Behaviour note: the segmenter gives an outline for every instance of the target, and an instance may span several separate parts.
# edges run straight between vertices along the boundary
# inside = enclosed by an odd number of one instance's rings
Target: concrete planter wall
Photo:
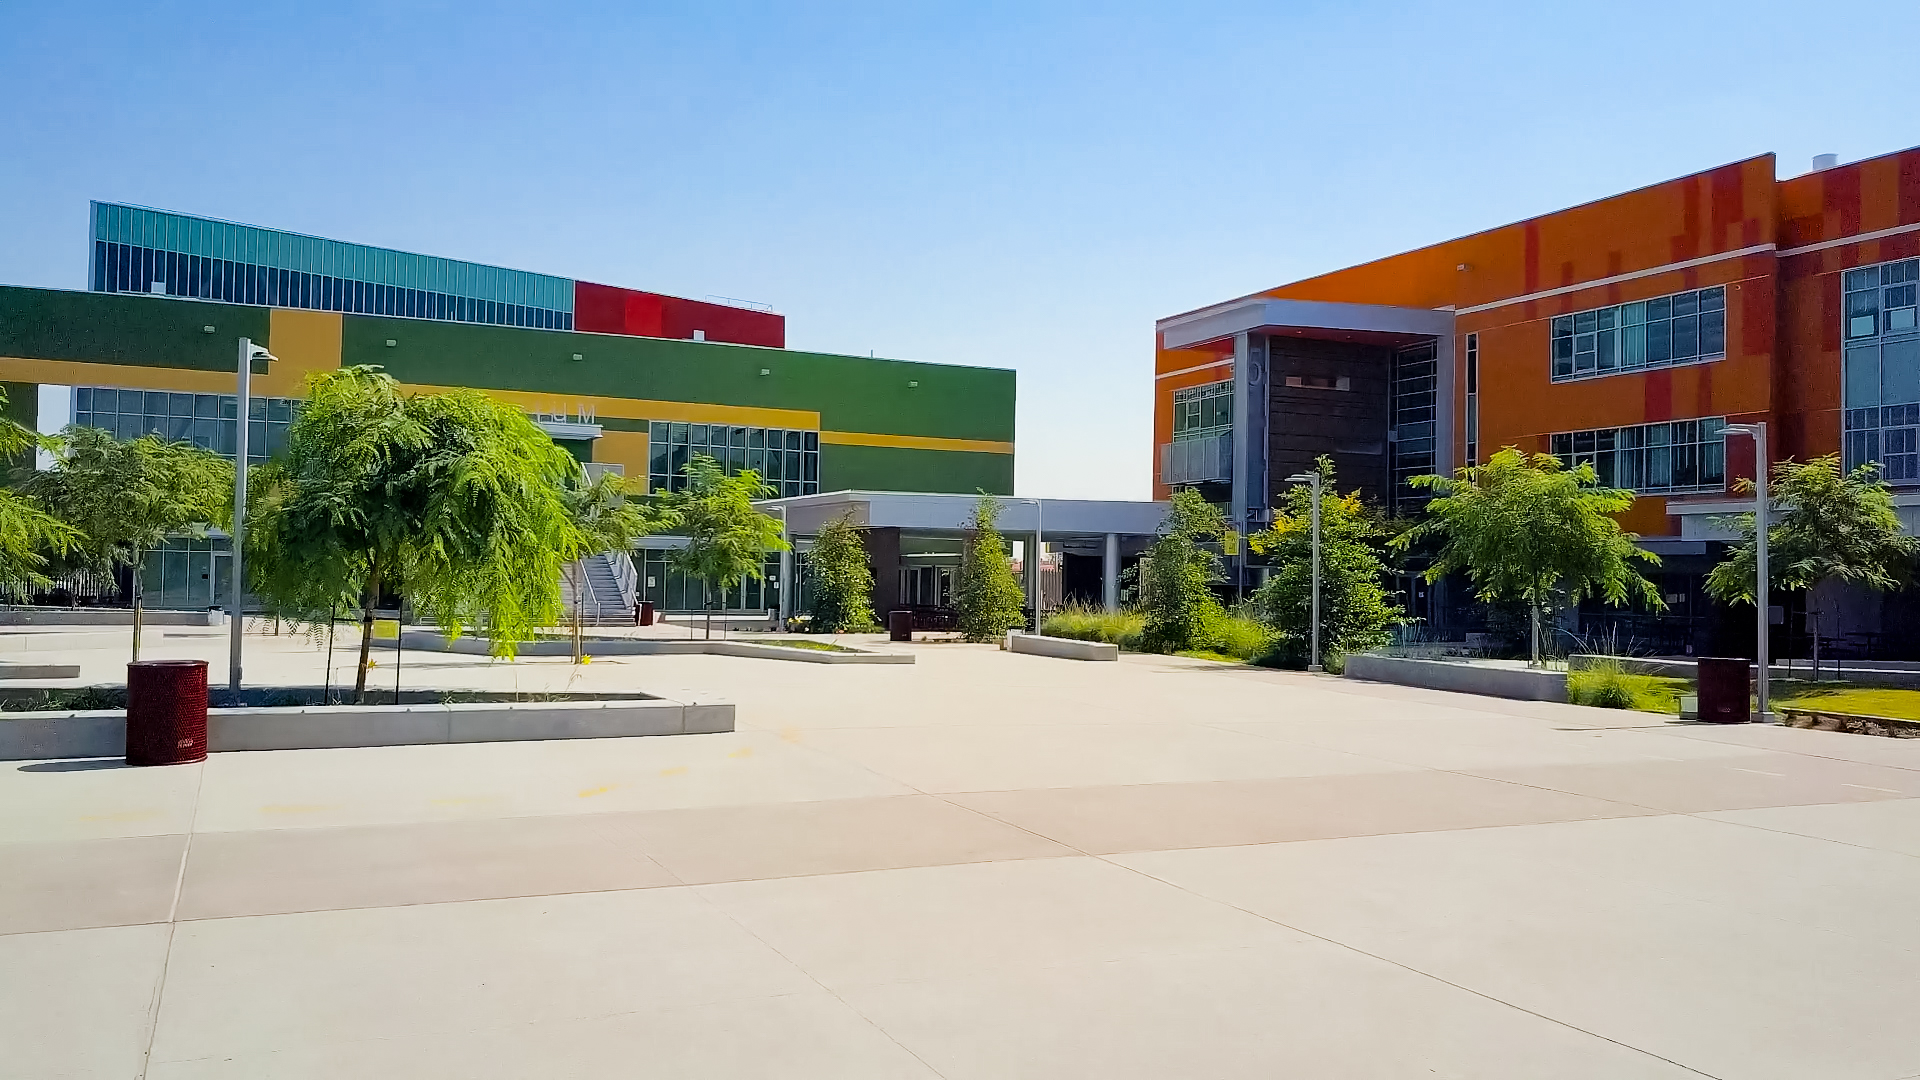
[[[1567,673],[1483,662],[1417,659],[1355,653],[1345,658],[1344,676],[1349,678],[1522,700],[1567,702]]]
[[[1848,659],[1840,661],[1837,677],[1855,686],[1920,689],[1920,665],[1901,661],[1866,661]],[[1697,665],[1694,660],[1669,658],[1617,657],[1625,672],[1697,680]],[[1811,677],[1811,661],[1801,660],[1791,664],[1776,661],[1769,664],[1769,675],[1775,679]],[[1577,654],[1569,657],[1569,667],[1576,669],[1587,667],[1604,657]],[[1835,677],[1835,666],[1832,660],[1823,660],[1820,671],[1822,679]]]
[[[1010,630],[1004,643],[1008,652],[1090,661],[1118,661],[1120,648],[1113,644],[1031,634]]]
[[[27,608],[0,611],[0,626],[109,626],[132,627],[132,612],[130,608],[57,608]],[[142,626],[222,626],[227,621],[224,612],[217,609],[184,611],[146,609],[142,613]]]
[[[716,639],[658,639],[588,638],[584,649],[590,656],[644,655],[725,655],[821,664],[913,664],[912,654],[857,651],[842,652],[788,647],[744,641]],[[487,656],[491,650],[487,640],[470,636],[452,640],[437,632],[408,630],[402,636],[404,648]],[[571,656],[572,644],[564,640],[540,640],[520,644],[518,654],[526,656]]]
[[[735,707],[729,703],[645,699],[580,701],[209,709],[208,745],[211,752],[276,750],[623,737],[725,732],[734,730]],[[13,713],[0,716],[0,760],[122,756],[125,748],[125,712],[111,711]]]

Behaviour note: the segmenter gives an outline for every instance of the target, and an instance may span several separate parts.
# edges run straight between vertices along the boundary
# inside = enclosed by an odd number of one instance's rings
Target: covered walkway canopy
[[[844,517],[863,531],[875,574],[874,608],[879,613],[901,607],[948,607],[953,571],[958,567],[961,544],[981,495],[840,491],[769,500],[756,505],[786,521],[789,535],[800,542],[817,535],[830,522]],[[1060,554],[1064,594],[1094,600],[1111,610],[1119,606],[1119,574],[1123,561],[1136,558],[1153,541],[1167,509],[1164,502],[1044,499],[994,495],[999,507],[997,529],[1029,552],[1039,543]],[[1029,598],[1038,597],[1038,559],[1022,557]]]

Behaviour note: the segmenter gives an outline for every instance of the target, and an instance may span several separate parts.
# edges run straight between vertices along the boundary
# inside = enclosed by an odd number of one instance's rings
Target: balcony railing
[[[1169,485],[1231,480],[1232,473],[1232,431],[1224,431],[1218,434],[1178,440],[1159,446],[1160,483]]]

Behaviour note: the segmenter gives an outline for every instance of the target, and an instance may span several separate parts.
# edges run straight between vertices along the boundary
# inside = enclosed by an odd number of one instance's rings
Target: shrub
[[[1190,489],[1174,492],[1160,535],[1143,560],[1140,573],[1145,615],[1143,647],[1160,653],[1206,648],[1210,627],[1225,614],[1210,586],[1220,578],[1219,558],[1202,545],[1220,539],[1227,525],[1221,513],[1196,491]]]
[[[1273,652],[1279,635],[1256,618],[1240,612],[1216,611],[1206,622],[1203,628],[1203,649],[1243,661],[1254,661]]]
[[[836,633],[862,631],[876,623],[870,600],[874,582],[866,548],[850,512],[827,523],[816,538],[810,557],[813,580],[813,600],[808,629]]]
[[[1145,623],[1145,614],[1135,610],[1108,611],[1075,603],[1050,614],[1042,624],[1041,633],[1051,636],[1109,643],[1131,650],[1139,650]]]
[[[1618,658],[1600,656],[1581,669],[1569,671],[1568,696],[1570,702],[1594,707],[1635,710],[1669,714],[1678,712],[1678,698],[1691,688],[1686,680],[1638,674],[1627,672]]]
[[[1014,576],[1005,543],[996,528],[999,504],[990,497],[983,497],[976,505],[965,544],[956,600],[959,627],[965,640],[972,642],[996,641],[1013,628],[1025,625],[1026,620],[1020,583]]]

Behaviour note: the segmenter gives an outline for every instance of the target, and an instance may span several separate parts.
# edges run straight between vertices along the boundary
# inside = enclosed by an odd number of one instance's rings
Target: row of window
[[[1868,463],[1879,463],[1883,479],[1891,481],[1920,481],[1920,404],[1909,403],[1875,408],[1845,410],[1845,461],[1849,469]]]
[[[1390,371],[1391,415],[1391,437],[1389,445],[1391,497],[1396,504],[1415,495],[1407,485],[1408,478],[1433,473],[1435,466],[1435,418],[1437,403],[1437,357],[1435,347],[1431,343],[1400,350],[1392,358]]]
[[[1884,335],[1902,335],[1920,332],[1920,321],[1916,317],[1920,310],[1920,257],[1846,271],[1843,276],[1845,303],[1845,334],[1849,341]]]
[[[1476,332],[1466,335],[1465,350],[1466,354],[1465,437],[1466,464],[1470,466],[1479,464],[1479,337]]]
[[[669,552],[657,549],[641,549],[631,553],[638,578],[638,599],[653,602],[659,611],[671,613],[704,611],[761,612],[778,607],[780,568],[778,554],[770,554],[764,563],[761,578],[746,577],[734,588],[722,591],[714,589],[702,580],[672,567]]]
[[[1557,380],[1718,359],[1725,355],[1725,289],[1719,286],[1553,318],[1551,326],[1552,379]]]
[[[1173,439],[1182,440],[1221,434],[1221,429],[1230,429],[1233,423],[1233,380],[1226,380],[1182,389],[1174,391],[1173,426]]]
[[[94,218],[92,240],[363,281],[564,311],[571,310],[575,288],[572,279],[463,261],[416,254],[144,208],[96,201],[92,205]]]
[[[572,312],[505,303],[134,246],[96,241],[92,291],[142,293],[215,300],[236,303],[559,330],[573,329]]]
[[[1625,488],[1644,494],[1717,491],[1725,488],[1724,417],[1719,417],[1553,434],[1552,451],[1568,467],[1591,462],[1603,486]]]
[[[757,472],[779,498],[819,492],[819,432],[729,425],[655,421],[650,425],[648,474],[650,491],[680,490],[686,485],[685,467],[697,454],[711,457],[731,476],[746,470]]]
[[[168,441],[186,441],[232,459],[237,447],[237,396],[77,386],[74,392],[74,424],[102,428],[127,441],[150,433]],[[248,463],[260,465],[285,449],[292,419],[299,402],[293,399],[252,397],[249,404]]]

